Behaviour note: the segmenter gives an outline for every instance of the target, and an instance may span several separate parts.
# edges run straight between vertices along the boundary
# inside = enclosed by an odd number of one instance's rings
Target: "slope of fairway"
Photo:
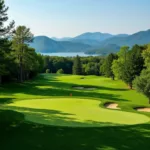
[[[52,98],[54,99],[49,99],[29,100],[17,101],[14,103],[6,105],[12,109],[15,109],[25,114],[27,120],[38,123],[51,125],[62,126],[73,126],[71,127],[78,126],[99,126],[104,125],[109,123],[109,125],[116,124],[125,124],[123,125],[139,124],[144,123],[150,121],[149,117],[139,114],[133,113],[114,110],[110,110],[103,108],[99,108],[100,101],[96,100],[68,98]]]

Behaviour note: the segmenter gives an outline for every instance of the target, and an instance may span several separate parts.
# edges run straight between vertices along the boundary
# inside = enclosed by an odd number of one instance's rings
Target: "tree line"
[[[42,72],[45,73],[45,72],[54,73],[61,73],[58,71],[62,70],[61,72],[65,73],[63,74],[68,74],[85,75],[101,75],[100,70],[100,66],[101,66],[104,59],[104,57],[98,57],[100,56],[94,57],[91,56],[87,57],[78,57],[80,56],[72,57],[66,57],[48,56],[42,56],[43,60],[43,68]]]

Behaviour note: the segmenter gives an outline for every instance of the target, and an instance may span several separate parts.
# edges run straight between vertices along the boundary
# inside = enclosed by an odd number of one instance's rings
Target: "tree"
[[[10,22],[8,26],[4,26],[4,23],[8,21],[8,16],[7,12],[9,8],[5,6],[5,4],[4,0],[0,0],[0,38],[4,38],[5,37],[6,39],[6,36],[10,36],[10,35],[13,31],[14,27],[14,23],[15,25],[14,21]]]
[[[38,72],[41,73],[43,72],[44,67],[44,63],[43,56],[41,54],[37,54],[37,59],[39,63],[39,68]]]
[[[123,68],[125,68],[122,71],[122,80],[129,85],[130,89],[132,89],[132,83],[136,76],[139,76],[142,70],[143,70],[144,62],[142,55],[142,50],[140,46],[136,45],[132,47],[131,51],[128,52],[127,55],[126,63]]]
[[[77,55],[74,60],[73,69],[73,74],[77,75],[81,75],[82,73],[82,66],[81,61],[79,56]]]
[[[148,44],[142,54],[143,57],[145,61],[145,67],[148,69],[150,69],[150,43],[149,46]]]
[[[18,60],[19,66],[19,81],[22,82],[23,82],[23,59],[25,55],[25,48],[27,48],[27,44],[28,44],[33,41],[33,35],[30,31],[30,29],[24,26],[18,26],[16,30],[14,35],[13,36],[13,48],[15,52],[16,58]]]
[[[31,78],[36,75],[39,71],[39,66],[40,66],[38,61],[38,57],[35,51],[36,50],[27,46],[24,48],[24,56],[22,60],[24,71],[23,75],[23,79],[28,80],[30,78]]]
[[[46,72],[47,74],[50,73],[50,69],[46,69]]]
[[[114,60],[112,64],[112,68],[113,74],[114,74],[116,78],[121,79],[122,79],[123,74],[124,72],[124,68],[126,64],[127,60],[127,56],[129,49],[129,47],[125,46],[121,48],[117,55],[118,55],[118,59]]]
[[[99,64],[94,62],[90,62],[82,66],[82,69],[85,75],[99,75]]]
[[[59,69],[57,72],[57,74],[64,74],[64,73],[63,69]]]
[[[114,81],[114,74],[112,70],[112,64],[115,59],[117,59],[117,55],[111,53],[111,54],[108,55],[104,61],[100,69],[100,72],[108,77],[111,77]]]
[[[4,0],[0,0],[0,85],[2,81],[2,76],[8,74],[9,72],[7,68],[7,63],[9,60],[9,54],[11,49],[10,48],[10,44],[8,40],[7,41],[7,36],[10,36],[13,31],[14,25],[14,21],[10,22],[11,23],[7,26],[4,25],[4,23],[8,21],[8,14],[7,16],[8,7],[5,6]]]
[[[134,83],[137,91],[143,93],[149,100],[149,105],[150,103],[150,70],[143,70],[140,76],[135,79]]]
[[[137,91],[143,93],[149,100],[149,105],[150,103],[150,45],[147,45],[143,51],[142,55],[144,59],[145,63],[145,67],[146,67],[142,72],[140,76],[136,77],[135,81],[134,82],[135,86]]]

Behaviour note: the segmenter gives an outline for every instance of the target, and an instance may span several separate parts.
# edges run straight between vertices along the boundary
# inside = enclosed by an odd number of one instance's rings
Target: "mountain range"
[[[92,33],[88,32],[72,38],[68,37],[62,38],[54,38],[56,37],[50,38],[46,36],[38,36],[34,37],[34,42],[29,45],[37,50],[35,51],[39,53],[44,53],[63,52],[84,52],[90,54],[96,54],[94,53],[102,54],[106,54],[119,51],[120,47],[123,46],[128,46],[130,47],[136,44],[137,44],[141,45],[150,43],[150,29],[146,31],[142,31],[132,34],[133,35],[123,34],[113,35],[108,33],[104,33],[96,32]]]

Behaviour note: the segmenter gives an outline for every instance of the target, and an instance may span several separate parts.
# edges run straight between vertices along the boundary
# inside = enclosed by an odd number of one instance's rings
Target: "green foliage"
[[[134,83],[137,91],[143,93],[149,100],[149,105],[150,103],[150,45],[147,45],[143,51],[142,55],[144,59],[145,63],[145,65],[146,69],[143,70],[140,76],[135,79]]]
[[[5,26],[5,23],[9,24],[8,23],[8,14],[7,16],[8,7],[5,6],[5,2],[2,0],[0,0],[0,85],[2,81],[2,76],[8,74],[9,72],[8,66],[10,65],[8,65],[10,62],[10,55],[9,57],[11,49],[10,48],[10,44],[6,37],[11,35],[12,31],[14,27],[14,21],[13,21],[7,26]]]
[[[26,45],[31,42],[32,42],[33,38],[33,34],[30,31],[30,29],[24,26],[18,26],[13,36],[12,45],[13,50],[13,54],[15,57],[15,59],[19,69],[18,71],[19,81],[22,82],[27,79],[29,79],[30,73],[36,74],[36,72],[38,72],[39,63],[38,61],[37,54],[36,54],[34,49],[28,47],[30,46]]]
[[[43,71],[41,72],[45,73],[46,69],[50,69],[52,73],[58,73],[56,72],[60,69],[63,69],[65,75],[66,74],[72,74],[73,70],[73,62],[75,59],[76,58],[69,57],[65,57],[49,56],[42,56],[44,63]],[[83,68],[81,68],[83,76],[84,75],[100,75],[99,69],[102,64],[102,62],[104,58],[99,56],[93,57],[94,56],[90,56],[88,57],[80,57],[81,67]]]
[[[117,55],[111,53],[111,54],[108,55],[105,59],[101,67],[100,68],[100,72],[107,77],[111,77],[114,81],[114,74],[112,70],[112,64],[115,59],[117,59]]]
[[[14,25],[14,21],[10,22],[8,26],[5,26],[5,24],[8,20],[9,19],[7,14],[8,8],[7,6],[6,8],[5,1],[4,0],[0,0],[0,38],[7,37],[5,36],[10,36],[13,31]]]
[[[63,69],[59,69],[57,72],[57,74],[64,74],[64,73]]]
[[[46,69],[46,73],[50,73],[50,69]]]
[[[73,74],[77,75],[81,75],[82,73],[82,66],[81,61],[79,56],[77,55],[74,59],[73,70]]]
[[[113,61],[112,65],[112,69],[113,73],[114,74],[116,78],[121,79],[122,79],[123,71],[124,71],[124,67],[127,61],[127,54],[129,50],[129,49],[130,48],[125,46],[121,48],[117,55],[118,55],[118,59]]]
[[[39,73],[43,73],[42,72],[44,68],[44,63],[43,56],[41,54],[37,54],[37,60],[39,65],[38,70]]]
[[[143,93],[149,100],[149,105],[150,103],[150,70],[143,70],[140,76],[135,79],[134,83],[137,91]]]
[[[136,45],[127,53],[127,57],[126,61],[127,59],[126,63],[125,63],[123,68],[125,68],[122,71],[122,79],[125,83],[129,84],[129,85],[132,90],[132,83],[136,76],[139,76],[143,68],[144,62],[143,58],[142,57],[142,50],[140,46]]]
[[[114,75],[118,78],[122,80],[129,85],[132,90],[132,83],[136,76],[139,76],[142,70],[144,65],[144,61],[142,57],[142,55],[143,47],[136,45],[135,46],[134,45],[130,51],[129,52],[129,47],[122,47],[119,53],[118,54],[118,59],[113,62],[112,68]]]
[[[99,75],[99,64],[94,62],[88,62],[87,64],[83,64],[82,67],[82,71],[84,75]]]
[[[145,50],[144,50],[142,55],[145,61],[145,67],[148,69],[150,69],[150,44],[146,46]]]

